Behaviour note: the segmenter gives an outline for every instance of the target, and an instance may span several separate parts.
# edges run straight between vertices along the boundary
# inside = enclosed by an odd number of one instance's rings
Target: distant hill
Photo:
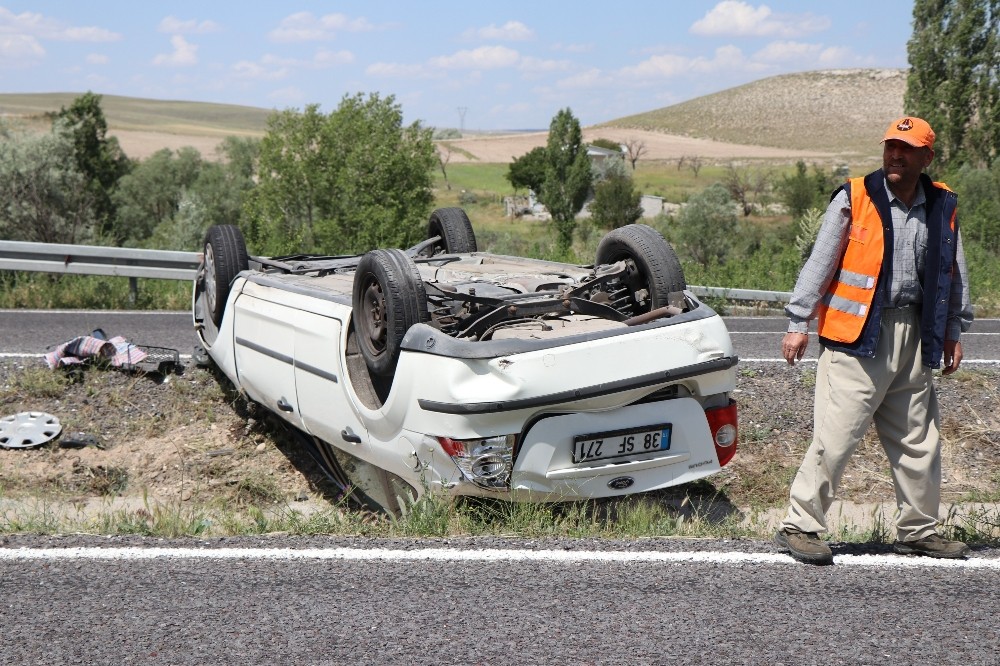
[[[647,130],[702,139],[779,148],[869,155],[876,151],[879,139],[890,121],[903,114],[903,100],[906,84],[906,69],[850,69],[817,71],[774,76],[667,107],[606,122],[597,126]]]
[[[762,158],[782,154],[793,157],[798,151],[871,157],[878,152],[878,140],[890,120],[902,114],[907,71],[898,69],[852,69],[819,71],[774,76],[667,107],[610,121],[586,129],[588,136],[611,135],[610,129],[620,130],[614,136],[628,134],[623,130],[638,130],[655,134],[641,137],[650,149],[646,159],[673,158],[682,155],[745,157],[755,152],[724,145],[703,146],[704,141],[763,148],[757,152]],[[117,136],[128,156],[142,159],[160,149],[191,145],[209,157],[224,136],[263,136],[271,110],[246,106],[180,101],[169,101],[102,95],[102,106],[112,135]],[[506,162],[545,142],[545,132],[511,133],[467,137],[447,142],[468,155],[455,154],[456,161]],[[51,93],[47,94],[0,94],[0,116],[15,116],[38,128],[48,128],[47,114],[69,105],[80,93]]]
[[[108,95],[102,95],[101,103],[109,128],[113,129],[213,136],[242,135],[263,135],[271,110],[245,106],[197,102],[156,100]],[[45,93],[41,94],[0,94],[0,115],[19,116],[30,120],[69,106],[81,93]]]

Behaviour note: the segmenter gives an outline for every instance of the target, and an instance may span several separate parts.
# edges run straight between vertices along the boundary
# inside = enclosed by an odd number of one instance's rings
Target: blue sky
[[[430,126],[481,130],[546,128],[557,111],[568,106],[584,126],[665,106],[777,74],[833,68],[906,68],[906,43],[911,33],[913,1],[877,0],[828,2],[727,0],[712,2],[613,0],[607,2],[374,0],[360,2],[184,0],[157,1],[0,0],[0,89],[4,92],[95,92],[100,94],[226,103],[281,109],[318,104],[328,113],[347,94],[376,92],[395,96],[408,123],[417,119]]]

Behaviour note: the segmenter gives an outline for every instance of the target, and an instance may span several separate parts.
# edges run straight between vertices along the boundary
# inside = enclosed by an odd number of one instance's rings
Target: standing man
[[[790,507],[774,540],[797,560],[813,564],[833,564],[832,550],[818,535],[827,530],[825,515],[834,499],[845,466],[873,420],[890,465],[898,507],[894,552],[944,558],[964,558],[970,550],[963,542],[946,540],[937,533],[941,479],[940,415],[931,373],[944,360],[943,375],[954,373],[963,358],[960,334],[969,328],[972,318],[965,261],[957,220],[957,196],[943,183],[932,182],[923,172],[933,159],[935,134],[927,122],[912,116],[892,121],[883,139],[883,167],[866,176],[851,179],[834,193],[811,254],[802,269],[786,311],[791,322],[782,343],[783,356],[791,366],[803,357],[807,346],[809,320],[818,318],[818,336],[822,347],[817,370],[813,440],[791,485]]]

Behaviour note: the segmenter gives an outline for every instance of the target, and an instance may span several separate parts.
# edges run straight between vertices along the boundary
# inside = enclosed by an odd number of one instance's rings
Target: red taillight
[[[734,400],[730,399],[728,406],[724,407],[708,409],[705,411],[720,466],[725,466],[733,457],[736,451],[738,442],[738,427],[737,404]]]
[[[464,446],[462,442],[451,438],[442,436],[437,438],[446,454],[450,456],[455,456],[466,455]]]

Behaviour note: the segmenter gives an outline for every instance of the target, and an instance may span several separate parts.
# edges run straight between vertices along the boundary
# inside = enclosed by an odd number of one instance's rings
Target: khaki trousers
[[[935,532],[939,513],[941,477],[940,418],[931,369],[921,365],[919,311],[916,307],[883,310],[879,343],[874,358],[862,358],[823,348],[818,364],[814,414],[814,438],[792,483],[790,494],[790,507],[782,526],[805,532],[823,532],[827,529],[825,516],[834,499],[845,467],[873,419],[891,468],[898,509],[896,528],[898,540],[916,540]]]

